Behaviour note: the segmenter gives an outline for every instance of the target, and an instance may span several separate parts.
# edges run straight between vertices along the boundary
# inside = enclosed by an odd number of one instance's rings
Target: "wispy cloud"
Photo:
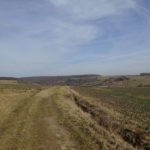
[[[60,7],[74,17],[74,18],[79,19],[86,19],[91,20],[101,18],[103,17],[115,15],[120,13],[126,9],[132,9],[136,8],[136,4],[134,0],[125,0],[127,1],[121,0],[92,0],[94,1],[86,0],[81,0],[83,1],[77,0],[47,0],[56,6],[57,8],[61,8]]]
[[[142,72],[144,67],[146,71],[150,69],[147,61],[141,59],[148,59],[150,44],[149,45],[150,35],[150,29],[149,25],[150,15],[149,9],[144,5],[147,1],[131,0],[76,0],[47,0],[37,1],[33,0],[27,1],[8,0],[6,1],[2,0],[0,3],[0,67],[2,68],[0,71],[0,75],[15,75],[19,76],[34,75],[62,74],[91,73],[114,74],[113,69],[114,68],[116,74],[120,74],[124,72],[133,73]],[[137,60],[141,64],[139,68],[132,71],[128,68],[128,65],[137,63]],[[124,71],[121,69],[121,65],[124,66]],[[125,62],[126,59],[128,63]]]

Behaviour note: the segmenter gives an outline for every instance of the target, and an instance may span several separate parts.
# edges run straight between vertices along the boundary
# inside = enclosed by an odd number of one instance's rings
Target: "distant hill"
[[[129,80],[129,78],[125,76],[121,76],[107,77],[102,76],[93,74],[89,74],[87,75],[79,75],[61,76],[42,76],[24,77],[20,78],[6,77],[0,77],[0,80],[17,80],[18,82],[31,83],[36,83],[46,85],[54,85],[71,86],[110,86],[115,84],[119,84],[127,80]]]
[[[22,82],[35,83],[43,84],[52,85],[63,85],[74,86],[78,86],[86,84],[90,84],[91,83],[96,82],[98,81],[98,77],[101,75],[72,75],[70,76],[43,76],[27,77],[21,78],[18,80]]]
[[[0,80],[18,80],[18,78],[12,77],[0,77]]]
[[[144,76],[150,76],[150,73],[142,73],[139,75]]]
[[[113,86],[117,87],[136,86],[144,87],[148,87],[150,86],[149,75],[148,73],[144,74],[132,76],[103,76],[92,74],[84,75],[80,75],[62,76],[42,76],[24,77],[20,78],[6,77],[0,77],[0,80],[15,80],[22,83],[36,83],[45,85],[49,85],[54,86],[52,85],[69,86],[94,86],[109,87]]]

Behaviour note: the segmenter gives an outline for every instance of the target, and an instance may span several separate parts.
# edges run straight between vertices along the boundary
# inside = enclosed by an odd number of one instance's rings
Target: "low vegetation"
[[[51,98],[51,89],[45,89],[45,87],[41,87],[41,89],[37,88],[34,86],[30,85],[28,89],[24,88],[24,86],[20,85],[20,88],[13,89],[9,88],[4,88],[0,89],[0,150],[65,150],[65,149],[69,150],[75,147],[74,143],[70,139],[70,135],[65,129],[65,128],[60,125],[57,120],[57,114],[53,105]]]
[[[81,97],[73,91],[67,88],[61,88],[55,88],[55,93],[53,99],[55,103],[55,105],[59,112],[60,116],[60,122],[68,128],[77,142],[78,140],[79,145],[78,149],[89,150],[93,149],[95,150],[104,149],[102,150],[109,149],[119,149],[121,150],[126,149],[130,150],[134,149],[131,145],[126,142],[124,142],[120,136],[118,136],[112,132],[109,132],[105,127],[101,125],[95,120],[93,118],[90,112],[86,111],[85,110],[80,104]],[[106,112],[104,111],[103,115]],[[85,103],[87,102],[85,99]],[[109,118],[104,118],[107,119]]]
[[[147,86],[138,86],[139,82],[143,85],[148,85],[149,79],[150,78],[141,76],[127,77],[122,76],[113,78],[105,77],[98,77],[101,83],[97,85],[90,81],[82,86],[71,87],[65,86],[58,86],[40,85],[40,84],[20,82],[19,80],[0,80],[0,150],[150,150],[150,99],[150,88]]]
[[[88,111],[97,122],[102,126],[109,130],[111,129],[114,132],[119,135],[126,141],[135,147],[143,147],[143,149],[149,149],[150,147],[149,142],[150,138],[149,133],[150,135],[150,92],[149,94],[150,89],[148,88],[110,88],[86,87],[88,88],[82,87],[73,88],[81,94],[81,95],[88,96],[87,100],[88,99],[91,99],[88,103],[86,99],[79,100],[79,98],[76,98],[77,103],[84,111]],[[113,112],[108,115],[108,113],[104,112],[102,108],[108,108],[109,112],[112,110],[114,110],[110,112]],[[114,111],[120,114],[122,116],[118,117]]]

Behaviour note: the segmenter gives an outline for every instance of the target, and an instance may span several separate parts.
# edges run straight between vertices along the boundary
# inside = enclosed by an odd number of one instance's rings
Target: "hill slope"
[[[98,75],[74,75],[70,76],[46,76],[32,77],[28,77],[20,78],[19,80],[23,82],[34,83],[44,84],[51,85],[63,85],[76,86],[83,85],[87,83],[92,83],[98,81],[98,79],[96,79],[100,76]]]

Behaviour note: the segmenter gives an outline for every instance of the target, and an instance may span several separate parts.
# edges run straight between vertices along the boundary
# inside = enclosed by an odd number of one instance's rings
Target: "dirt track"
[[[0,119],[0,150],[75,150],[75,145],[70,139],[70,135],[66,130],[64,127],[60,126],[58,122],[57,113],[54,107],[52,100],[52,96],[53,92],[49,89],[48,89],[35,94],[31,94],[25,98],[21,97],[15,98],[8,97],[6,104],[7,107],[5,109],[5,104],[6,103],[2,102],[7,100],[5,99],[6,95],[0,99],[0,104],[3,103],[0,107],[3,114],[1,115],[3,115]]]

